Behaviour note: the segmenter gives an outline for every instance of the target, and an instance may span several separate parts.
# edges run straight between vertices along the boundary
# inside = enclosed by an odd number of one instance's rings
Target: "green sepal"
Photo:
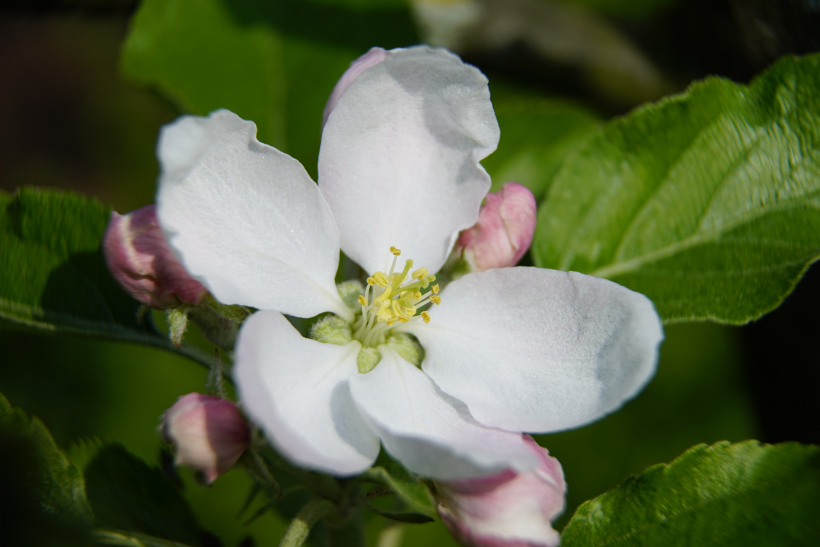
[[[372,347],[367,347],[360,350],[357,356],[357,366],[359,374],[365,374],[373,370],[378,365],[382,358],[380,351],[376,348]]]
[[[414,335],[400,332],[391,332],[387,338],[386,343],[403,358],[415,366],[420,367],[424,359],[425,351]]]
[[[327,314],[311,326],[310,338],[319,342],[337,345],[346,345],[352,341],[351,325],[343,319],[333,314]]]
[[[189,306],[180,306],[178,307],[170,308],[165,311],[166,319],[169,330],[169,338],[172,344],[177,348],[181,346],[184,335],[187,330]]]
[[[250,309],[244,306],[238,305],[227,305],[220,302],[209,293],[208,292],[202,303],[220,316],[239,324],[245,321],[252,313]]]
[[[437,514],[436,503],[428,487],[421,480],[388,454],[383,448],[373,466],[361,476],[362,479],[371,480],[386,486],[406,504],[409,513],[417,513],[434,519]]]
[[[349,309],[355,314],[359,314],[362,310],[362,306],[358,299],[359,295],[363,296],[365,292],[364,287],[360,281],[356,280],[350,280],[337,284],[337,290],[342,300]]]

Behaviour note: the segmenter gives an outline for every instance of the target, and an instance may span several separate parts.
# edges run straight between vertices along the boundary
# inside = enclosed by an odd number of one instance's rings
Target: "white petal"
[[[526,447],[521,435],[485,427],[477,423],[470,415],[465,405],[444,393],[420,370],[402,358],[388,346],[379,346],[383,358],[372,371],[350,379],[351,393],[362,413],[378,433],[385,448],[411,471],[430,477],[444,480],[482,476],[508,468],[523,471],[533,468],[539,462]]]
[[[323,131],[319,162],[319,185],[333,212],[340,230],[342,250],[369,273],[389,267],[389,246],[396,246],[419,267],[424,266],[434,273],[443,265],[460,230],[472,226],[477,219],[480,204],[490,185],[490,178],[478,162],[497,147],[499,132],[484,75],[445,50],[417,47],[404,50],[393,50],[389,56],[357,77],[348,87],[333,110]]]
[[[257,312],[244,323],[238,338],[234,373],[243,409],[264,432],[278,450],[297,465],[337,475],[353,475],[361,472],[370,466],[380,451],[378,439],[364,421],[350,395],[348,379],[358,373],[356,358],[361,345],[356,341],[341,347],[304,339],[281,314],[274,312]]]
[[[201,282],[222,302],[275,310],[301,317],[311,317],[326,310],[349,315],[339,297],[334,282],[339,256],[339,235],[331,212],[318,189],[299,162],[271,147],[256,141],[256,126],[225,110],[219,110],[207,118],[186,116],[163,128],[158,145],[158,154],[162,168],[157,198],[159,219],[166,238],[188,271]]]
[[[594,420],[616,409],[640,390],[654,374],[659,345],[663,337],[660,321],[651,302],[645,297],[612,282],[573,272],[518,267],[491,270],[466,276],[450,284],[441,294],[441,305],[432,310],[430,325],[413,321],[402,328],[417,335],[426,353],[422,369],[447,393],[465,402],[476,419],[483,424],[517,431],[548,432],[575,427]]]

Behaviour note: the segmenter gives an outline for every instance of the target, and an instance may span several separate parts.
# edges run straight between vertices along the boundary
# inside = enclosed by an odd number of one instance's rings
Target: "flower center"
[[[386,336],[392,328],[401,324],[420,319],[429,324],[430,317],[427,311],[418,311],[429,303],[440,304],[441,299],[438,295],[439,285],[430,285],[435,279],[435,275],[429,275],[427,268],[423,267],[411,272],[414,261],[407,259],[402,272],[396,272],[396,262],[402,251],[393,246],[389,249],[393,255],[393,262],[388,273],[377,271],[367,278],[367,286],[363,294],[358,295],[358,301],[361,306],[361,313],[352,325],[352,338],[359,341],[364,348],[373,348],[385,342]]]

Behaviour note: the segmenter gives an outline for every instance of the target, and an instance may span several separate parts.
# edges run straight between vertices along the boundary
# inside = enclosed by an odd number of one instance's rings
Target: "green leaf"
[[[497,192],[506,182],[515,181],[529,188],[539,202],[548,190],[554,177],[568,155],[582,144],[588,135],[600,125],[600,120],[593,114],[581,107],[567,101],[551,98],[520,95],[501,86],[491,84],[493,104],[501,131],[501,138],[497,150],[481,162],[494,181],[490,192]]]
[[[143,2],[131,22],[131,31],[124,45],[122,67],[125,74],[136,82],[157,87],[171,98],[186,112],[203,115],[220,108],[226,108],[257,123],[259,139],[277,147],[284,143],[284,109],[286,92],[281,38],[263,28],[245,28],[237,22],[224,3],[218,0],[148,0]]]
[[[141,343],[176,352],[167,338],[155,328],[148,315],[142,323],[137,318],[138,304],[119,287],[107,268],[101,249],[101,241],[111,214],[111,210],[93,199],[62,191],[22,188],[14,194],[0,192],[0,252],[10,267],[0,269],[0,326],[57,334],[67,334]],[[210,367],[211,359],[192,348],[185,348],[179,352]]]
[[[697,545],[701,547],[724,545],[763,546],[820,545],[820,526],[816,517],[820,512],[820,448],[793,443],[762,445],[756,441],[747,441],[733,445],[725,441],[711,446],[700,445],[692,448],[670,464],[657,465],[630,479],[616,489],[585,503],[579,508],[562,533],[562,543],[565,547],[618,546]]]
[[[709,319],[734,324],[747,322],[778,306],[820,251],[820,54],[799,59],[788,56],[746,87],[715,77],[696,84],[683,94],[640,109],[603,127],[563,164],[539,213],[532,253],[537,266],[563,270],[573,270],[610,279],[650,297],[666,322]]]
[[[59,541],[61,545],[84,545],[93,517],[91,509],[86,499],[83,475],[79,468],[70,462],[57,446],[45,426],[36,418],[29,418],[20,408],[13,408],[1,393],[0,395],[0,490],[5,501],[3,517],[6,523],[3,527],[3,538],[11,544],[29,544],[48,545]]]
[[[97,527],[133,535],[145,535],[193,546],[200,546],[203,532],[186,500],[158,468],[151,467],[119,444],[92,439],[80,442],[71,449],[71,459],[83,468],[88,499],[94,511]]]
[[[411,513],[417,513],[429,517],[437,516],[436,504],[430,491],[424,483],[382,449],[379,456],[373,466],[363,474],[362,478],[369,479],[380,483],[390,488],[407,506]]]
[[[352,61],[374,46],[394,47],[418,43],[408,7],[401,2],[378,2],[374,0],[236,0],[145,0],[134,18],[123,50],[122,67],[125,76],[133,81],[156,89],[187,113],[206,115],[216,109],[225,108],[256,123],[260,140],[292,155],[315,177],[324,105],[336,82]]]

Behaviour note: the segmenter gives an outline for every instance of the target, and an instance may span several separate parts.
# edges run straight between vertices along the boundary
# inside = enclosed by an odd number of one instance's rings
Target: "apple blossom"
[[[191,393],[181,397],[163,416],[162,432],[166,442],[173,443],[176,456],[176,464],[192,467],[201,473],[207,483],[211,483],[220,475],[228,471],[236,462],[249,444],[250,438],[249,428],[234,403],[226,399],[195,393]]]
[[[340,98],[350,84],[365,70],[383,61],[390,53],[381,48],[373,47],[364,55],[355,60],[337,83],[331,93],[326,104],[323,114],[322,127],[326,124],[328,118]]]
[[[112,216],[103,238],[103,249],[107,264],[113,276],[124,290],[136,300],[150,308],[163,309],[178,306],[183,303],[196,305],[200,303],[208,293],[205,287],[189,275],[173,254],[166,242],[156,218],[156,206],[150,205],[124,215],[113,212]]]
[[[560,463],[528,435],[523,438],[527,446],[538,457],[539,463],[534,469],[522,473],[506,470],[491,476],[436,483],[439,516],[458,542],[467,547],[553,547],[559,544],[559,535],[549,524],[564,511],[566,485]]]
[[[499,192],[487,194],[484,205],[481,207],[477,223],[469,229],[462,231],[457,241],[454,253],[465,261],[468,271],[480,272],[492,268],[514,266],[528,250],[532,241],[536,223],[536,201],[529,189],[513,181],[504,185]]]
[[[157,149],[162,169],[158,193],[158,214],[164,234],[188,271],[221,302],[261,309],[244,322],[236,342],[234,374],[245,411],[283,455],[300,466],[341,476],[359,474],[372,464],[382,446],[412,471],[440,480],[485,476],[507,469],[523,473],[539,463],[519,432],[548,432],[579,426],[616,409],[642,387],[653,374],[663,330],[650,300],[609,281],[578,274],[531,268],[500,268],[469,274],[443,288],[433,281],[452,249],[460,231],[474,225],[491,180],[478,162],[494,150],[500,137],[484,75],[445,50],[417,47],[395,50],[351,80],[331,110],[322,133],[318,187],[295,159],[255,139],[256,126],[223,109],[206,118],[186,116],[163,129]],[[370,273],[365,286],[356,281],[335,285],[340,250]],[[312,339],[303,338],[282,314],[309,318],[329,311],[314,327]]]

